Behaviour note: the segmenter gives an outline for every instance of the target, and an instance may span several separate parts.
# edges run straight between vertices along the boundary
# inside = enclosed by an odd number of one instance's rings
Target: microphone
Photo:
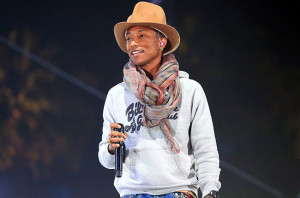
[[[123,163],[125,160],[125,154],[126,150],[124,142],[120,141],[122,142],[119,142],[120,145],[121,146],[115,149],[115,176],[117,177],[121,177],[122,175],[123,167]],[[121,127],[120,129],[116,128],[114,128],[114,131],[116,131],[124,133],[124,128],[123,124],[119,123],[118,123]]]

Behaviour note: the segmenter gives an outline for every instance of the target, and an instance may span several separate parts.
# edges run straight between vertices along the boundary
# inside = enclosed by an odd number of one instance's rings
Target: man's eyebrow
[[[124,36],[131,34],[131,32],[130,31],[126,31],[125,33],[126,35]],[[140,32],[147,31],[143,29],[142,29],[137,31]]]

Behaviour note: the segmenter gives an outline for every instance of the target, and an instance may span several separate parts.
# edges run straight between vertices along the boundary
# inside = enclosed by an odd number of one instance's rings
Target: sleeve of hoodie
[[[197,176],[199,181],[199,185],[203,195],[203,197],[208,194],[212,190],[219,190],[221,186],[219,179],[220,170],[219,165],[219,156],[216,143],[212,120],[208,104],[205,94],[200,84],[196,82],[196,88],[194,92],[193,99],[192,112],[191,135],[191,141],[193,149],[197,167]]]
[[[115,122],[113,116],[113,104],[111,91],[109,91],[104,105],[103,114],[103,120],[102,139],[100,143],[99,142],[99,147],[98,156],[100,163],[105,167],[109,169],[114,169],[115,167],[114,162],[115,164],[115,157],[108,152],[108,145],[107,141],[109,137],[110,131],[110,123],[114,123]]]

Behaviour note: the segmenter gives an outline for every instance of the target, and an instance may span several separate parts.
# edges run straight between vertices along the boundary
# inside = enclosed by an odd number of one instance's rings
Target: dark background
[[[175,54],[181,69],[188,72],[191,78],[197,80],[204,88],[210,105],[221,161],[221,196],[227,198],[267,198],[276,197],[275,189],[285,197],[300,197],[300,126],[299,103],[300,78],[299,59],[299,1],[268,1],[264,0],[242,1],[191,0],[187,1],[157,0],[166,12],[168,23],[176,28],[181,36],[181,44]],[[0,197],[7,198],[102,198],[119,197],[113,186],[114,171],[101,167],[97,157],[98,147],[101,137],[103,100],[94,96],[11,49],[1,41],[0,46]],[[109,89],[122,80],[122,68],[129,57],[118,48],[113,33],[113,26],[120,21],[126,21],[137,1],[128,0],[110,1],[77,1],[73,0],[51,1],[40,1],[0,0],[0,35],[79,79],[106,94]],[[249,175],[272,187],[269,191],[257,181],[249,182]],[[227,163],[244,172],[237,173],[234,168],[226,167]],[[248,174],[248,179],[243,178],[243,173]]]

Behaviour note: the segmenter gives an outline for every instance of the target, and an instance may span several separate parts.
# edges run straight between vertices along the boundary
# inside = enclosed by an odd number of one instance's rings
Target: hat
[[[136,26],[147,26],[157,30],[167,36],[167,44],[163,51],[164,55],[171,53],[178,48],[180,42],[180,38],[179,34],[176,29],[166,24],[166,19],[164,11],[160,6],[151,3],[145,2],[140,2],[135,5],[132,15],[128,16],[127,22],[121,22],[117,23],[114,27],[114,32],[116,40],[119,46],[123,51],[127,53],[126,45],[125,32],[130,28]]]

